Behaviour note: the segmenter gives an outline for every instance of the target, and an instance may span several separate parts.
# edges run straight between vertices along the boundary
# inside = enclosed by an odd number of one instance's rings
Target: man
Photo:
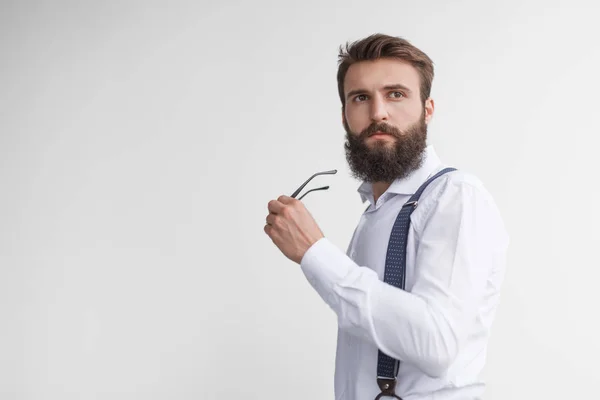
[[[414,193],[432,176],[446,168],[427,141],[427,126],[433,115],[435,105],[429,94],[434,74],[430,58],[404,39],[376,34],[340,49],[338,84],[342,108],[342,121],[346,131],[346,156],[353,176],[363,181],[358,191],[363,201],[370,204],[363,214],[345,254],[326,238],[302,202],[284,195],[269,202],[265,231],[280,250],[299,265],[312,286],[337,315],[339,327],[335,371],[335,399],[365,400],[374,398],[384,392],[377,379],[379,360],[382,353],[398,361],[395,395],[407,400],[428,399],[444,400],[481,398],[484,388],[480,375],[485,363],[487,343],[503,280],[508,239],[500,214],[492,198],[478,179],[458,169],[439,176],[425,188],[410,217],[410,226],[406,240],[406,270],[404,290],[383,281],[390,235],[400,211]]]

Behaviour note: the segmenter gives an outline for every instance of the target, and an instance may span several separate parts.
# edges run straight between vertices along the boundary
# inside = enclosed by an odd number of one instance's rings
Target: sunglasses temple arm
[[[308,183],[314,178],[319,175],[330,174],[336,174],[337,170],[335,169],[333,170],[326,171],[322,172],[319,172],[314,174],[303,183],[290,197],[295,198]]]
[[[289,197],[295,198],[301,191],[314,177],[318,175],[319,174],[315,174],[309,178]]]
[[[325,190],[329,189],[329,186],[325,186],[323,187],[312,189],[308,191],[299,198],[298,200],[302,200],[302,198],[306,196],[309,193],[315,191],[321,190]]]

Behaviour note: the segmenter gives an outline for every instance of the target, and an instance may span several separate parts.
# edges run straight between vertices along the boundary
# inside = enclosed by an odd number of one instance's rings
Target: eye
[[[405,97],[403,93],[398,91],[395,91],[390,93],[390,97],[395,98],[400,98]]]
[[[354,101],[356,102],[359,101],[363,101],[367,99],[367,95],[363,94],[361,94],[354,97]]]

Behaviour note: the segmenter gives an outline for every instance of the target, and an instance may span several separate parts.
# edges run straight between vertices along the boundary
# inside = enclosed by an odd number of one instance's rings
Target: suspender
[[[437,178],[449,172],[456,170],[455,168],[445,168],[431,177],[424,183],[419,188],[403,206],[398,215],[392,229],[387,250],[384,278],[384,282],[388,283],[403,290],[405,289],[406,269],[406,253],[407,241],[410,224],[410,217],[412,213],[417,206],[421,195],[428,185]],[[399,367],[399,361],[385,354],[379,349],[378,354],[377,377],[377,382],[382,392],[375,398],[377,400],[384,396],[390,396],[402,400],[400,397],[395,394],[396,379]]]

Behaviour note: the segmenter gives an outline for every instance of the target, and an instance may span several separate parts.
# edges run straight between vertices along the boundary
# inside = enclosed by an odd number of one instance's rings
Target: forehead
[[[384,86],[396,84],[401,84],[406,86],[414,92],[419,94],[420,78],[418,72],[413,66],[408,63],[401,60],[384,58],[370,61],[362,61],[351,65],[346,74],[344,81],[344,89],[345,93],[355,89],[377,90]]]

